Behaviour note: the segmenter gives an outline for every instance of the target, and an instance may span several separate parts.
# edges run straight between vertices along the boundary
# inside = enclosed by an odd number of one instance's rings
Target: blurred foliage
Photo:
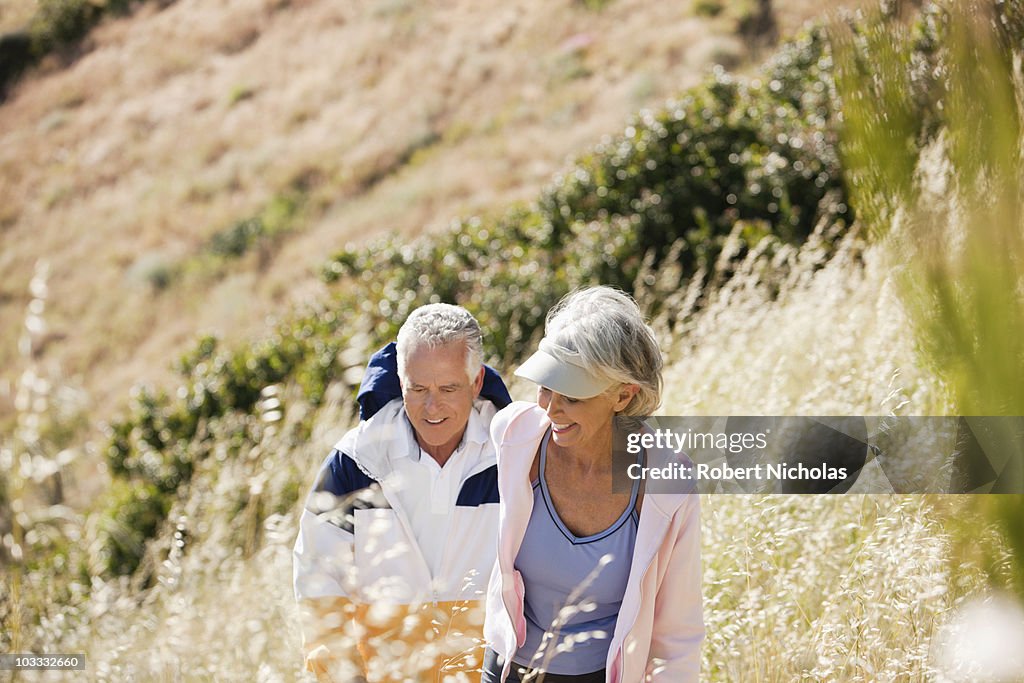
[[[304,203],[302,195],[291,192],[274,197],[260,212],[248,218],[244,218],[215,233],[206,247],[213,254],[227,258],[236,258],[244,254],[261,241],[269,240],[291,229]]]
[[[224,259],[231,259],[241,257],[253,248],[267,243],[279,236],[293,229],[301,221],[301,212],[306,206],[306,196],[298,189],[291,189],[275,196],[259,212],[240,220],[214,234],[204,247],[204,251],[210,255]]]
[[[264,225],[258,217],[254,217],[241,220],[237,222],[229,228],[214,234],[207,247],[211,253],[226,257],[237,257],[243,255],[264,233]]]
[[[37,11],[30,23],[30,34],[33,40],[33,49],[37,55],[43,55],[82,38],[93,25],[97,23],[102,15],[102,8],[86,0],[43,0],[39,3]]]
[[[921,150],[932,140],[943,125],[941,101],[945,84],[941,77],[943,57],[941,46],[948,31],[949,15],[938,6],[930,4],[924,7],[918,20],[908,25],[895,11],[880,10],[870,21],[855,22],[850,20],[832,27],[830,35],[838,60],[836,78],[846,134],[841,147],[844,167],[863,222],[877,235],[886,231],[897,207],[905,201],[912,201],[918,196],[914,176]]]
[[[1024,211],[1021,60],[1024,37],[1024,9],[1021,4],[994,0],[957,0],[939,8],[928,8],[921,21],[911,27],[894,16],[884,16],[862,27],[843,25],[832,31],[837,57],[837,81],[845,122],[842,150],[854,201],[874,234],[890,246],[923,358],[946,383],[954,409],[961,415],[1024,416]],[[1024,491],[1024,417],[999,422],[1002,433],[991,435],[986,451],[1003,469],[993,492]],[[978,496],[976,504],[988,517],[1000,523],[1011,546],[1018,589],[1024,594],[1024,496]]]
[[[242,258],[249,254],[256,253],[260,268],[273,257],[275,244],[284,235],[301,227],[308,220],[309,194],[300,183],[294,183],[281,192],[275,195],[259,210],[213,233],[196,253],[178,262],[173,262],[156,256],[142,262],[142,276],[156,294],[161,292],[180,280],[191,277],[201,280],[222,276],[228,263]]]
[[[38,361],[35,352],[45,333],[49,266],[38,261],[29,288],[31,299],[25,310],[25,331],[19,342],[19,352],[26,365],[14,386],[14,414],[9,429],[0,429],[0,566],[4,566],[5,590],[0,592],[0,651],[19,651],[30,627],[69,612],[73,594],[83,594],[88,572],[87,544],[82,543],[82,519],[65,501],[65,482],[74,480],[74,464],[80,454],[82,435],[87,425],[84,395]]]
[[[961,0],[942,10],[932,9],[913,28],[886,16],[862,29],[846,26],[833,31],[839,62],[837,81],[843,104],[845,126],[842,150],[852,193],[861,217],[878,237],[888,240],[900,264],[905,294],[926,357],[947,382],[957,409],[963,415],[1024,415],[1024,383],[1007,379],[1024,376],[1024,306],[1020,277],[1024,248],[1024,163],[1021,157],[1020,48],[1024,33],[1024,11],[1018,3]]]
[[[28,29],[33,41],[33,48],[36,54],[40,58],[50,52],[67,47],[83,38],[91,28],[100,22],[107,15],[124,15],[130,8],[133,0],[39,0],[36,12],[30,21]]]
[[[997,524],[1007,543],[1011,557],[1008,563],[1011,575],[1012,586],[1019,596],[1024,596],[1024,495],[1016,494],[975,496],[971,499],[975,507],[988,522]],[[964,538],[973,539],[977,532],[977,528],[964,530]],[[993,563],[998,559],[994,552],[990,551],[986,559]],[[998,588],[1000,583],[993,582]]]
[[[613,1],[611,0],[576,0],[585,8],[592,11],[601,11]]]
[[[37,61],[32,46],[32,39],[27,31],[17,31],[0,34],[0,102],[4,99],[11,84],[25,71]]]
[[[722,0],[693,0],[692,9],[695,15],[703,17],[716,17],[724,10]]]
[[[259,431],[224,418],[257,412],[268,388],[284,381],[293,381],[312,405],[319,405],[330,382],[336,378],[342,339],[339,319],[332,311],[318,310],[279,326],[276,333],[242,350],[220,351],[215,337],[201,337],[195,348],[181,359],[177,367],[186,380],[173,397],[141,387],[134,395],[130,414],[110,424],[106,460],[111,474],[115,479],[145,484],[122,492],[118,504],[140,505],[156,497],[161,505],[148,504],[147,510],[167,510],[182,486],[189,483],[198,460],[208,457],[216,444],[220,444],[234,455],[259,442]],[[105,570],[115,574],[138,564],[146,548],[112,539]],[[135,553],[134,565],[129,558]]]
[[[459,302],[479,316],[501,361],[519,357],[542,324],[547,309],[570,288],[599,281],[631,291],[646,256],[655,269],[672,253],[686,280],[711,265],[737,223],[764,227],[746,232],[747,247],[768,233],[794,244],[806,238],[820,221],[845,220],[848,215],[833,128],[831,66],[823,31],[814,29],[782,48],[762,69],[757,79],[739,80],[719,68],[707,81],[657,112],[642,111],[617,138],[605,140],[554,181],[533,206],[515,208],[494,221],[458,221],[448,231],[409,242],[400,237],[385,238],[368,248],[348,248],[337,254],[323,271],[328,282],[340,279],[368,294],[357,298],[363,311],[375,320],[375,338],[388,339],[409,311],[432,299]]]

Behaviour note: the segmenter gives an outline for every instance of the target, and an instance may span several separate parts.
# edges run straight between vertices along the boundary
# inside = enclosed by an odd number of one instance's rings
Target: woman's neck
[[[582,475],[588,475],[612,470],[612,445],[613,441],[611,427],[606,432],[602,431],[586,442],[569,446],[561,446],[552,439],[548,446],[549,451],[554,450],[558,457],[575,472]]]

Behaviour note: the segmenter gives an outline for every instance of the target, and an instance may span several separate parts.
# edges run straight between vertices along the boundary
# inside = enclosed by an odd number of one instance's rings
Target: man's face
[[[401,379],[404,405],[420,446],[434,458],[443,460],[450,456],[461,440],[475,399],[479,393],[483,380],[483,368],[472,382],[466,372],[467,349],[464,343],[458,342],[432,349],[418,344],[408,350],[404,365],[404,375]]]

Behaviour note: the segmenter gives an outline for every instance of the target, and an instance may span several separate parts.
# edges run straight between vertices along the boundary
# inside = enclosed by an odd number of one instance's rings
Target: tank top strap
[[[569,532],[555,510],[546,481],[545,475],[548,446],[551,439],[551,428],[549,427],[542,440],[538,472],[539,486],[534,485],[535,492],[539,487],[539,492],[546,504],[551,519],[562,531],[568,537],[577,542],[595,539],[605,536],[618,528],[628,517],[634,524],[639,525],[639,514],[636,509],[640,486],[640,478],[634,479],[632,483],[629,504],[617,520],[605,531],[588,537],[577,537]],[[637,455],[637,464],[642,466],[646,455],[644,448]]]

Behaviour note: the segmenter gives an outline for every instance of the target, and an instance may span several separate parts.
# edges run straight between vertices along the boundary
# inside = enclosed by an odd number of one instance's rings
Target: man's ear
[[[479,397],[482,387],[484,379],[485,373],[485,367],[481,366],[480,370],[475,380],[473,385],[474,393],[474,398]]]

